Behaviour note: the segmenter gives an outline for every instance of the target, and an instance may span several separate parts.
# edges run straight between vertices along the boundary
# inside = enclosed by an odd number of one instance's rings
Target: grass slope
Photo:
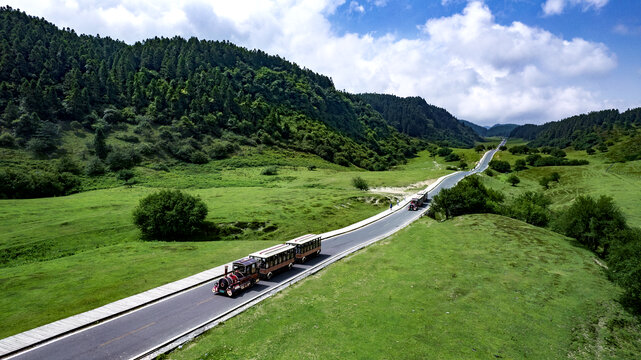
[[[553,200],[552,209],[558,209],[570,205],[576,196],[589,194],[595,197],[603,195],[611,196],[624,213],[630,226],[641,226],[641,171],[641,161],[631,161],[623,163],[613,163],[607,157],[607,153],[599,153],[592,155],[587,155],[585,151],[577,151],[570,149],[565,149],[568,159],[585,159],[591,163],[583,166],[566,166],[532,167],[515,173],[521,180],[517,187],[512,187],[506,181],[508,175],[500,175],[492,177],[483,177],[486,185],[513,196],[525,191],[543,191]],[[550,189],[544,190],[538,181],[553,172],[558,172],[561,176],[559,184],[552,183]],[[509,161],[513,167],[517,158],[525,159],[525,155],[514,155],[506,151],[501,151],[496,154],[496,159]],[[508,147],[526,143],[519,139],[509,139]]]
[[[173,359],[285,359],[300,358],[415,359],[508,358],[512,359],[593,358],[634,358],[641,350],[638,322],[626,315],[614,300],[620,290],[606,280],[602,270],[593,260],[590,252],[575,245],[569,239],[552,232],[511,219],[494,215],[469,215],[442,223],[424,218],[387,240],[371,246],[290,288],[220,325],[167,357]]]
[[[108,178],[95,180],[97,189],[64,197],[15,200],[0,200],[0,331],[1,338],[120,299],[242,257],[249,253],[309,232],[321,233],[351,224],[386,209],[387,203],[384,196],[355,190],[350,181],[355,176],[361,176],[372,186],[403,186],[449,173],[439,157],[435,159],[425,152],[407,164],[385,172],[369,172],[328,163],[316,157],[287,151],[269,150],[214,162],[203,166],[187,165],[172,168],[168,173],[143,166],[135,169],[139,184],[132,187],[114,186],[114,181]],[[202,198],[209,207],[208,221],[223,225],[233,233],[219,238],[200,239],[217,241],[163,242],[140,241],[139,232],[132,223],[131,212],[143,196],[166,187],[183,189]],[[260,175],[266,165],[278,165],[278,176]],[[312,171],[307,168],[310,164],[318,167]]]

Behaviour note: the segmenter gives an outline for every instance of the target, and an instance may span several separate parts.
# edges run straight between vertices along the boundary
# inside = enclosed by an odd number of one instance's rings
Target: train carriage
[[[288,244],[279,244],[267,249],[266,249],[250,254],[249,257],[258,261],[259,263],[259,272],[260,276],[267,279],[271,279],[274,273],[285,268],[291,269],[295,260],[295,246]]]
[[[295,246],[295,260],[300,263],[304,263],[309,257],[320,254],[321,250],[321,237],[318,235],[312,234],[308,234],[289,241],[285,244],[289,244]]]

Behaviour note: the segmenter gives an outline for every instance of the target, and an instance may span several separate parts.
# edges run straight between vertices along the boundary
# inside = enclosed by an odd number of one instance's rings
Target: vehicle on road
[[[310,256],[314,256],[320,254],[321,250],[321,237],[318,235],[312,234],[308,234],[286,242],[288,244],[295,246],[295,260],[300,263],[304,263]]]
[[[416,196],[411,199],[408,208],[408,210],[413,211],[417,211],[422,205],[428,201],[428,192],[426,191],[421,191],[416,194]]]
[[[227,273],[227,266],[225,266],[225,275],[215,282],[212,292],[217,293],[225,294],[232,297],[239,292],[254,285],[259,282],[259,261],[251,258],[245,258],[232,262],[233,269],[231,273]]]
[[[295,261],[295,246],[288,244],[279,244],[264,250],[263,250],[250,254],[249,257],[258,261],[259,263],[259,276],[269,280],[276,272],[285,269],[291,269]]]

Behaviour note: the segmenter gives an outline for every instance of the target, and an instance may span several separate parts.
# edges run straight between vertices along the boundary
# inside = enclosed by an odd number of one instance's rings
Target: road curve
[[[390,233],[419,218],[425,210],[416,212],[401,210],[395,212],[375,222],[345,234],[323,240],[323,250],[321,255],[276,276],[270,281],[263,281],[234,298],[216,295],[211,292],[212,282],[207,283],[107,321],[71,334],[10,357],[16,359],[128,359],[148,352],[200,326],[207,321],[212,321],[233,310],[243,303],[274,290],[276,286],[290,280],[305,271],[354,247]],[[464,177],[474,173],[484,171],[497,150],[493,149],[473,170],[453,174],[445,179],[428,194],[430,198],[439,193],[442,189],[452,187]]]

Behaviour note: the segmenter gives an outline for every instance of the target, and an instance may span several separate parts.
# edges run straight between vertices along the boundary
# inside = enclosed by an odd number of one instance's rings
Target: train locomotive
[[[421,191],[416,194],[416,196],[411,199],[408,208],[409,211],[416,211],[425,203],[429,201],[428,198],[428,192],[426,191]]]

